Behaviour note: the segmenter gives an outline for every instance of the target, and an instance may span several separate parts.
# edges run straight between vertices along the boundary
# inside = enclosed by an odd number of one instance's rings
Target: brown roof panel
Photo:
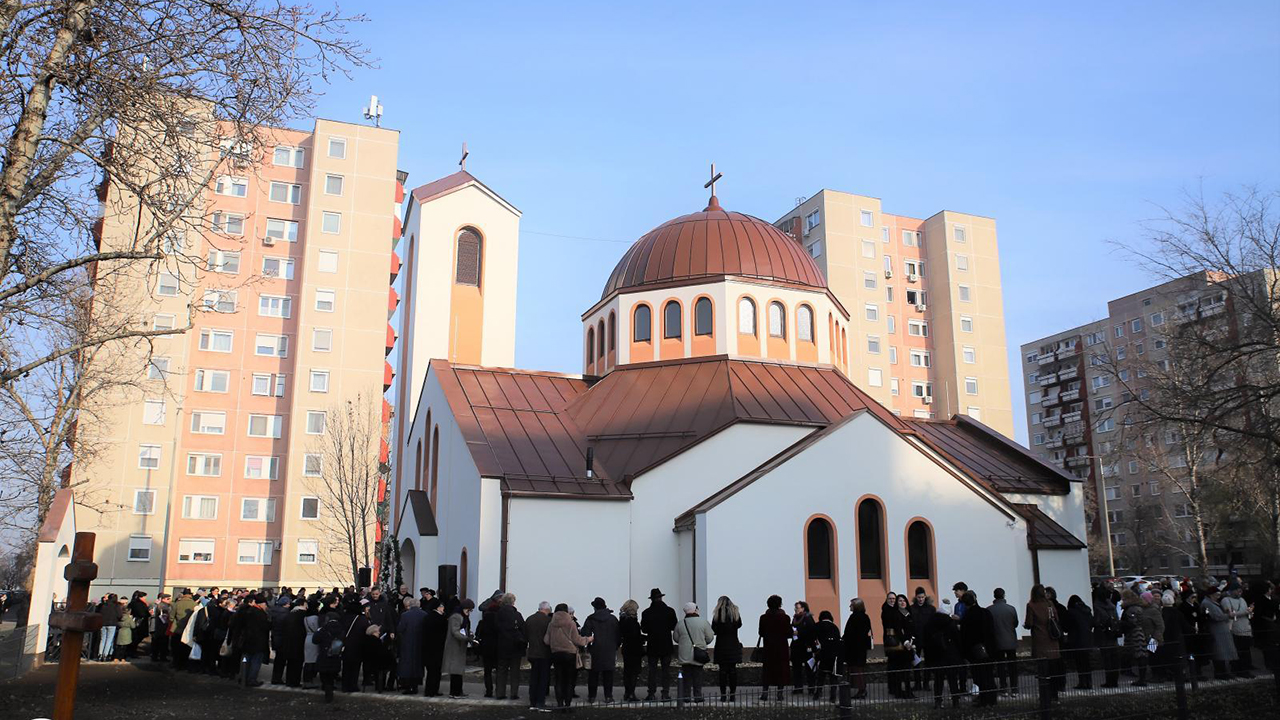
[[[1082,549],[1086,547],[1085,543],[1077,538],[1046,514],[1037,506],[1033,504],[1011,503],[1013,509],[1027,521],[1028,529],[1027,543],[1030,549]]]
[[[949,421],[909,420],[908,424],[925,443],[973,476],[998,492],[1053,494],[1068,494],[1074,478],[1043,462],[997,432],[963,415],[959,415]]]
[[[456,191],[472,182],[481,187],[489,193],[514,209],[512,205],[469,173],[463,170],[417,187],[411,193],[415,201],[421,204]]]

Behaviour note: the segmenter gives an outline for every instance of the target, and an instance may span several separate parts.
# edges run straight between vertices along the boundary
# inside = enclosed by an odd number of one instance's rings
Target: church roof
[[[1028,546],[1032,549],[1080,549],[1085,548],[1086,544],[1044,513],[1039,507],[1033,504],[1010,503],[1017,513],[1026,520],[1028,528]]]
[[[825,291],[827,283],[820,269],[800,244],[767,222],[742,213],[723,211],[714,195],[705,210],[675,218],[655,228],[635,242],[618,263],[604,287],[601,299],[621,290],[676,281],[719,277],[727,275],[747,277]]]
[[[464,169],[452,174],[420,186],[412,191],[412,196],[418,204],[422,204],[459,190],[469,185],[474,184],[519,214],[516,208]]]
[[[407,492],[400,517],[405,517],[411,509],[413,514],[417,535],[423,537],[438,536],[438,528],[428,493],[422,490],[412,489]]]
[[[909,424],[923,441],[940,454],[995,491],[1003,493],[1065,494],[1070,492],[1070,484],[1079,480],[1040,460],[1021,446],[1009,440],[998,432],[965,415],[958,415],[948,421],[909,419]]]

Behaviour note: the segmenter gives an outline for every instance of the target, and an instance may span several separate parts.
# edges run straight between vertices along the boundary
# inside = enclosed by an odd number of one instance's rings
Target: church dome
[[[825,289],[827,284],[822,272],[800,244],[770,224],[752,216],[722,210],[716,197],[712,196],[708,207],[702,211],[675,218],[653,229],[634,243],[617,264],[603,290],[602,299],[615,292],[655,284],[727,275],[761,279],[813,289]]]

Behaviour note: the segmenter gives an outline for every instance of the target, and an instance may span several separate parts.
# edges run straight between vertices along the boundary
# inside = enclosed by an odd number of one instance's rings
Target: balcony
[[[1047,395],[1042,398],[1041,405],[1043,407],[1051,407],[1062,401],[1062,397],[1060,393],[1055,395]]]
[[[389,363],[384,363],[384,391],[390,388],[393,383],[394,375],[393,369]]]
[[[1072,446],[1083,444],[1085,441],[1085,433],[1081,430],[1063,432],[1063,442],[1065,445]]]
[[[1072,468],[1084,467],[1088,466],[1092,459],[1090,456],[1073,456],[1066,458],[1066,466]]]
[[[1038,379],[1038,384],[1042,387],[1047,387],[1053,385],[1058,381],[1058,377],[1057,373],[1049,373],[1041,376]]]
[[[396,340],[396,335],[393,328],[388,324],[386,332],[385,349],[384,356],[390,354],[394,348]]]
[[[1045,447],[1049,449],[1055,449],[1063,447],[1064,443],[1062,438],[1049,439],[1045,444]]]
[[[1051,353],[1041,356],[1037,360],[1037,364],[1041,366],[1048,365],[1056,361],[1055,355]]]
[[[1073,411],[1075,412],[1063,413],[1061,416],[1062,421],[1067,423],[1080,421],[1082,417],[1082,411]]]
[[[401,260],[395,252],[392,252],[390,256],[390,282],[394,282],[399,274],[401,266]]]
[[[1055,427],[1062,424],[1062,415],[1054,415],[1056,416],[1045,417],[1042,423],[1044,427]]]
[[[389,288],[388,305],[388,318],[390,318],[396,311],[399,301],[398,292],[393,288]]]
[[[1058,372],[1058,379],[1061,381],[1066,381],[1078,378],[1079,376],[1079,369],[1076,365],[1063,369]]]
[[[1074,390],[1064,391],[1060,393],[1058,397],[1064,402],[1073,401],[1079,399],[1080,395],[1079,388]]]
[[[1225,303],[1218,303],[1213,305],[1203,306],[1198,308],[1177,313],[1172,319],[1175,324],[1182,324],[1198,321],[1221,314],[1225,311]]]
[[[1060,349],[1056,353],[1056,359],[1060,360],[1078,355],[1080,350],[1078,345],[1069,347]]]

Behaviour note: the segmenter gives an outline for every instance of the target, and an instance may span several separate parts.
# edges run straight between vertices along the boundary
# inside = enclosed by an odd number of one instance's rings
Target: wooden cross
[[[69,586],[65,611],[53,613],[50,618],[49,625],[63,629],[59,667],[55,689],[53,719],[58,720],[72,720],[79,672],[82,644],[85,633],[90,635],[102,627],[103,617],[100,613],[86,611],[91,580],[96,579],[98,568],[92,561],[95,541],[95,533],[79,532],[75,535],[71,560],[64,570],[64,578],[69,581]]]
[[[461,170],[465,172],[465,164],[469,153],[467,149],[467,144],[463,141],[462,148],[462,154],[459,164]]]
[[[722,178],[722,173],[717,173],[715,169],[715,164],[711,162],[711,178],[708,182],[704,184],[704,188],[710,188],[712,197],[715,197],[715,183]]]

